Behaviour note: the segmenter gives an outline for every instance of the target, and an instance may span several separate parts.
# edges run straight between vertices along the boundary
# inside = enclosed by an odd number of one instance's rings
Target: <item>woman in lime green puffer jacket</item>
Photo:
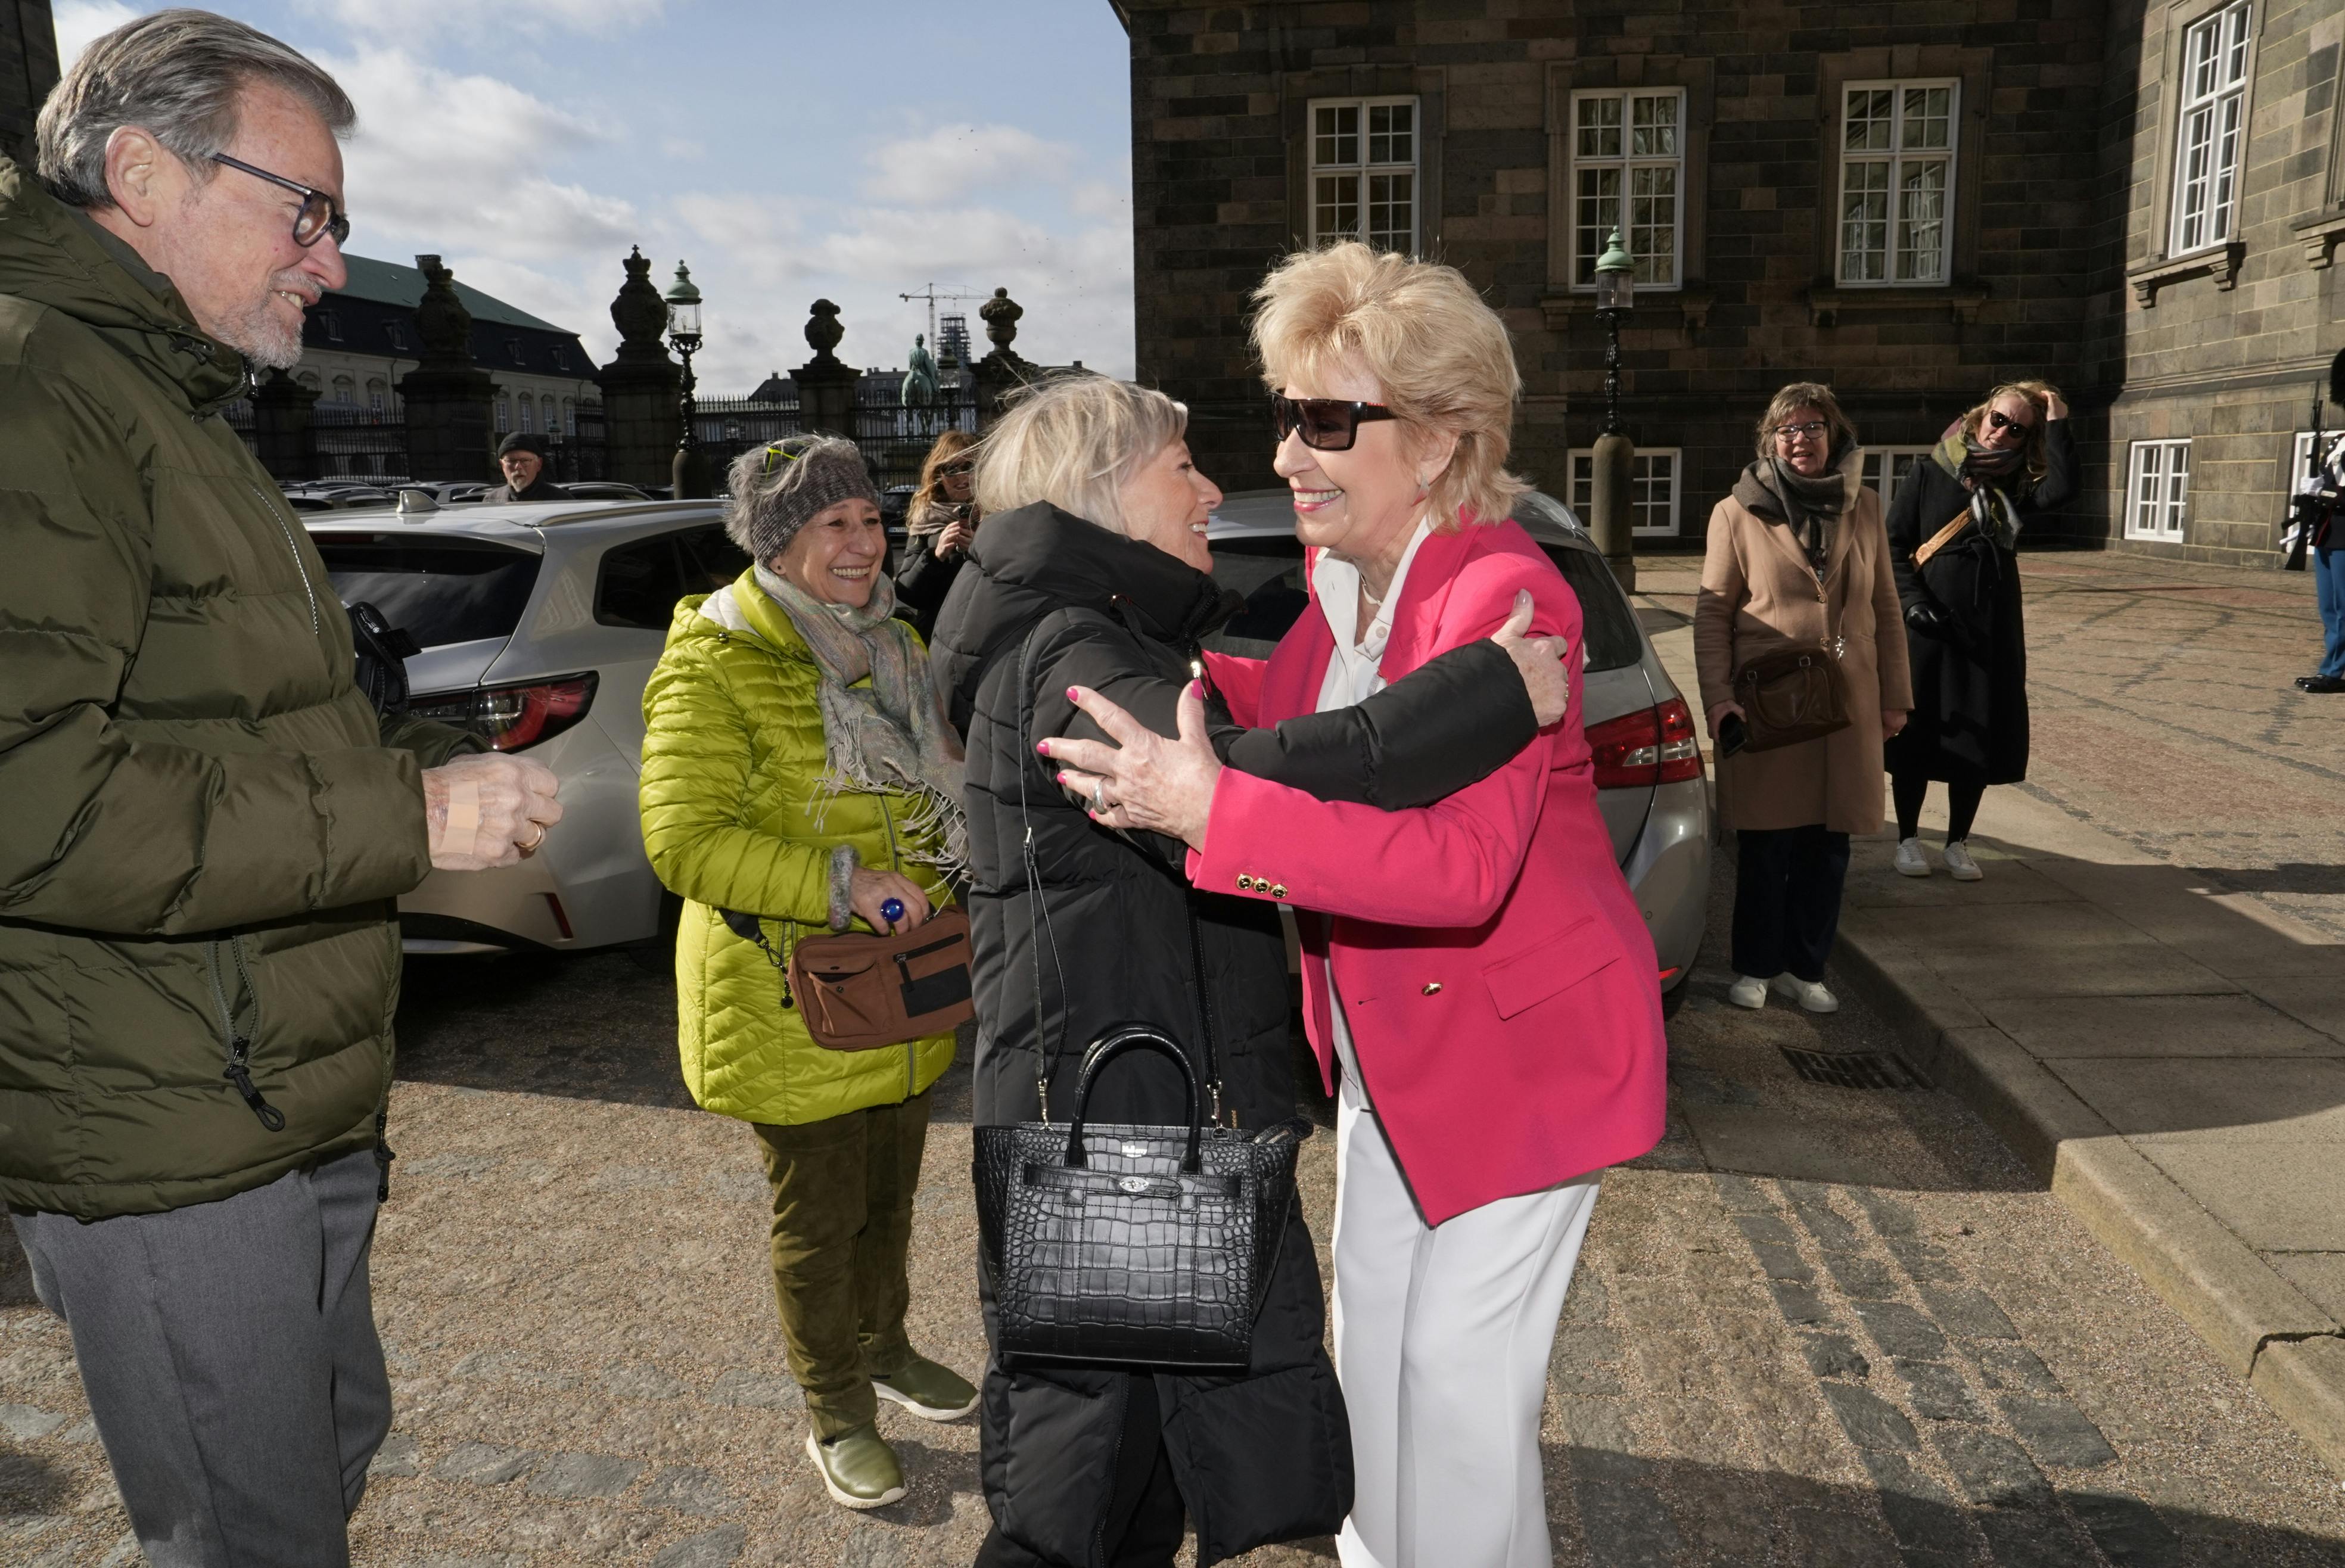
[[[906,1259],[933,1084],[953,1058],[950,1034],[870,1050],[836,1052],[815,1044],[765,948],[733,933],[718,911],[754,915],[777,954],[799,938],[848,929],[905,930],[949,900],[949,877],[962,864],[961,751],[929,679],[925,649],[893,612],[876,492],[853,443],[819,436],[792,439],[747,454],[734,464],[726,530],[756,564],[731,586],[678,604],[664,656],[647,685],[640,798],[647,855],[664,885],[686,900],[676,944],[681,1058],[685,1083],[702,1108],[753,1124],[773,1192],[772,1263],[788,1361],[813,1418],[807,1450],[833,1498],[850,1508],[877,1507],[904,1495],[902,1469],[875,1427],[879,1398],[929,1419],[953,1420],[975,1407],[973,1386],[913,1351],[905,1333]]]

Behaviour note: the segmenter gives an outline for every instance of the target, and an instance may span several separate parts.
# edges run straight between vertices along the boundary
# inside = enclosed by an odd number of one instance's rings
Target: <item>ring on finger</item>
[[[1109,805],[1104,797],[1104,781],[1101,780],[1095,783],[1092,797],[1093,809],[1097,812],[1104,814]]]
[[[517,845],[520,853],[525,855],[533,853],[541,846],[546,837],[547,830],[546,824],[543,823],[536,823],[533,835],[528,840]]]

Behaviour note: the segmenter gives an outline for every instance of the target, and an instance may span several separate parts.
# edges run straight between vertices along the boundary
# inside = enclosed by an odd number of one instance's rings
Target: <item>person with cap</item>
[[[640,799],[645,849],[661,883],[685,899],[675,949],[683,1077],[701,1108],[752,1124],[772,1191],[771,1261],[787,1357],[811,1418],[807,1448],[831,1498],[850,1509],[879,1507],[905,1496],[903,1468],[876,1427],[882,1398],[925,1420],[951,1421],[975,1409],[979,1391],[957,1373],[916,1353],[907,1336],[908,1255],[933,1086],[955,1055],[951,1032],[861,1051],[825,1048],[788,1001],[767,950],[786,956],[798,939],[858,928],[901,934],[951,903],[950,879],[966,865],[962,744],[947,722],[922,642],[895,613],[878,496],[857,446],[838,437],[798,436],[743,454],[729,471],[726,531],[755,564],[729,587],[678,602],[665,652],[645,690]],[[755,938],[739,935],[726,917],[756,917]]]
[[[516,432],[507,435],[498,447],[497,459],[507,483],[491,490],[483,499],[487,501],[560,501],[568,499],[566,492],[544,474],[549,448],[543,437],[533,433]]]

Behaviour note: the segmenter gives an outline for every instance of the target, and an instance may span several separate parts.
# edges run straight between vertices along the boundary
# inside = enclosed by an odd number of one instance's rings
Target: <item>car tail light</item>
[[[470,731],[485,738],[499,752],[516,752],[551,738],[570,728],[585,716],[596,688],[597,676],[591,672],[548,681],[480,689],[419,699],[408,710],[414,715]]]
[[[1591,749],[1597,788],[1646,787],[1701,778],[1703,768],[1698,739],[1687,703],[1675,696],[1657,707],[1637,710],[1593,726],[1586,732]]]

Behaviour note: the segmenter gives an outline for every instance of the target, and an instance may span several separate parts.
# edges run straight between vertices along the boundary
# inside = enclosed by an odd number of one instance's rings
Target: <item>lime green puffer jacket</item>
[[[895,1047],[841,1053],[816,1046],[797,1010],[783,1007],[783,976],[756,946],[734,935],[716,912],[721,908],[758,915],[777,953],[799,936],[827,935],[833,851],[851,845],[860,865],[896,870],[918,882],[939,907],[952,898],[933,869],[903,861],[901,851],[933,847],[907,831],[916,805],[909,797],[847,792],[827,799],[819,783],[827,763],[814,657],[780,610],[747,573],[726,591],[679,602],[663,657],[647,685],[640,798],[647,856],[663,884],[686,900],[675,946],[683,1077],[703,1108],[753,1122],[787,1126],[821,1120],[870,1106],[899,1102],[927,1088],[951,1062],[955,1040],[949,1033]]]

